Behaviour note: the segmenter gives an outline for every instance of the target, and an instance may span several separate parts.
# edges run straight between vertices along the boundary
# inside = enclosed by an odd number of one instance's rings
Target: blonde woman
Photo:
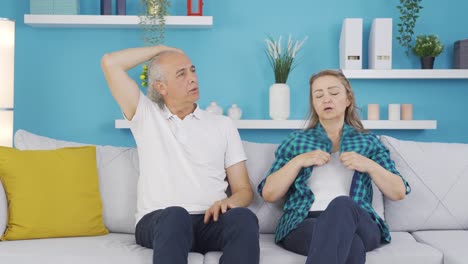
[[[355,98],[350,83],[340,71],[326,70],[313,75],[310,80],[310,117],[308,126],[305,130],[294,132],[279,146],[275,153],[276,159],[267,176],[258,186],[258,191],[266,202],[274,202],[285,197],[284,212],[276,229],[275,241],[288,250],[307,256],[307,263],[320,264],[365,263],[366,252],[375,249],[383,243],[389,243],[391,239],[387,224],[378,215],[372,207],[372,183],[373,181],[387,198],[394,200],[402,200],[410,191],[409,185],[396,169],[388,151],[375,135],[365,130],[356,112]]]

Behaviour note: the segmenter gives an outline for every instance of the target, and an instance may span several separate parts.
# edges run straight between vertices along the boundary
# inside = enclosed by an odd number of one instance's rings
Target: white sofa
[[[412,192],[404,201],[394,202],[384,199],[377,188],[374,194],[374,206],[380,214],[384,215],[391,229],[392,243],[381,247],[367,254],[367,264],[455,264],[468,263],[468,209],[464,190],[468,189],[468,144],[430,143],[403,141],[384,136],[380,138],[389,149],[398,169],[412,185]],[[103,236],[44,239],[0,242],[0,263],[17,264],[35,263],[42,264],[76,264],[80,263],[93,264],[145,263],[152,264],[152,250],[135,245],[134,232],[134,215],[136,204],[136,185],[139,173],[136,148],[129,148],[106,146],[97,146],[97,162],[99,174],[100,190],[103,203],[103,213],[104,223],[111,233]],[[250,208],[258,216],[260,228],[261,263],[305,263],[305,257],[285,250],[274,243],[274,229],[281,214],[281,203],[271,204],[265,203],[257,193]],[[252,187],[255,191],[258,184],[265,175],[274,158],[275,144],[263,144],[243,142],[248,159],[247,164]],[[20,149],[51,149],[69,146],[78,146],[82,144],[56,140],[35,135],[19,129],[15,136],[15,146]],[[211,264],[218,263],[221,252],[210,252],[204,255],[197,253],[189,253],[189,263],[202,263]],[[7,219],[7,203],[3,188],[0,183],[0,234],[4,231]]]

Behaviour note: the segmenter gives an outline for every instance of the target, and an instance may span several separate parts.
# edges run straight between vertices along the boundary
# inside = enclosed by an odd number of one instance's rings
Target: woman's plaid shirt
[[[314,201],[314,194],[306,183],[312,172],[313,166],[301,169],[301,170],[286,194],[286,199],[283,209],[283,214],[276,229],[275,241],[278,242],[293,230],[305,219],[311,206]],[[297,155],[319,149],[330,153],[332,150],[332,143],[319,123],[315,128],[308,130],[298,131],[291,133],[287,139],[279,146],[275,153],[276,159],[268,173],[267,177],[281,168]],[[389,151],[379,140],[376,135],[369,133],[365,133],[359,132],[349,125],[345,124],[343,128],[340,145],[340,152],[355,152],[373,160],[389,171],[400,176],[406,187],[407,195],[411,190],[409,185],[396,169],[394,163],[390,158]],[[383,219],[381,219],[372,207],[372,199],[373,195],[372,182],[370,176],[366,173],[355,171],[353,177],[349,195],[359,206],[369,213],[380,229],[382,238],[385,241],[390,242],[391,238],[387,225]],[[258,192],[261,195],[266,179],[266,178],[258,185]]]

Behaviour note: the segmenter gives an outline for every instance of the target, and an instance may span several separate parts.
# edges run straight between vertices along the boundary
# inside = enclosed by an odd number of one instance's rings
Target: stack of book
[[[468,39],[464,39],[466,40],[460,40],[455,42],[454,45],[454,68],[457,69],[468,69]]]
[[[44,14],[71,15],[75,15],[79,14],[79,10],[80,4],[79,0],[30,0],[30,14]]]

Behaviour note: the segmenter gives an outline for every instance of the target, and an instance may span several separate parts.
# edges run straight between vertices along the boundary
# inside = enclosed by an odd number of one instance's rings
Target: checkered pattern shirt
[[[283,214],[276,228],[275,241],[278,242],[281,240],[293,230],[305,219],[314,200],[314,194],[307,184],[307,180],[311,175],[313,166],[302,168],[286,194],[286,199],[283,209]],[[281,168],[297,155],[319,149],[331,153],[332,149],[332,143],[319,123],[316,127],[308,130],[298,131],[291,133],[287,139],[278,147],[275,153],[276,159],[266,177],[258,186],[258,192],[261,195],[267,177]],[[389,151],[379,140],[375,134],[358,132],[352,127],[346,124],[344,124],[340,144],[340,152],[348,152],[352,151],[371,159],[389,171],[401,177],[406,187],[407,195],[411,190],[409,185],[396,169],[394,163],[390,158]],[[370,176],[366,173],[355,171],[353,177],[349,195],[359,206],[369,213],[380,229],[382,238],[385,242],[390,242],[391,238],[389,231],[388,226],[384,220],[380,218],[371,205],[373,195],[372,182]]]

